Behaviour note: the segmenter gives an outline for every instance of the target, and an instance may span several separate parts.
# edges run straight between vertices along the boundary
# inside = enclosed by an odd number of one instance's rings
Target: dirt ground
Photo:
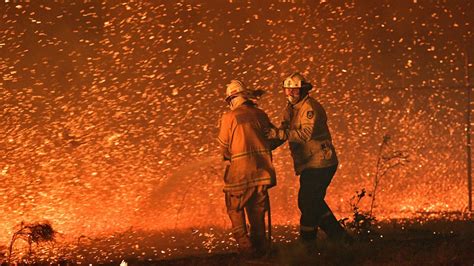
[[[35,265],[182,265],[330,265],[474,265],[474,221],[472,215],[435,217],[425,216],[408,219],[387,220],[376,223],[371,229],[370,234],[363,238],[354,234],[355,240],[351,245],[331,242],[327,240],[324,232],[319,233],[316,247],[309,250],[298,240],[298,229],[297,225],[273,226],[271,251],[265,257],[258,259],[245,259],[237,254],[237,246],[228,229],[216,228],[191,228],[179,231],[155,232],[130,230],[106,237],[88,238],[79,238],[75,244],[69,246],[56,244],[54,249],[46,250],[44,246],[34,247],[34,251],[28,260],[22,261]],[[6,257],[0,260],[0,265],[6,265]]]
[[[319,234],[317,245],[315,249],[309,251],[297,240],[297,227],[276,227],[274,231],[274,239],[270,254],[264,258],[251,260],[242,258],[232,249],[224,252],[217,247],[215,252],[180,256],[158,260],[148,260],[129,257],[125,261],[130,265],[470,265],[474,265],[474,224],[472,218],[460,220],[439,219],[429,220],[424,219],[406,220],[395,220],[382,222],[376,225],[375,231],[365,240],[357,240],[351,245],[332,243],[326,240],[324,233]],[[117,261],[109,265],[117,265]]]

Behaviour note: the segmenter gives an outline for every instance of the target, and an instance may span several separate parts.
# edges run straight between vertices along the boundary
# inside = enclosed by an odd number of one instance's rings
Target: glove
[[[286,130],[273,127],[272,127],[266,132],[265,137],[266,135],[267,139],[276,139],[283,140],[283,141],[287,139],[288,134],[287,134]]]

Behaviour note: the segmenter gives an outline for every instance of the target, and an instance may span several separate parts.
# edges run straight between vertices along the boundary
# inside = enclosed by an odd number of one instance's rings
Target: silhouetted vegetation
[[[348,229],[361,240],[367,240],[372,235],[376,233],[374,226],[374,224],[377,220],[373,212],[374,210],[376,199],[376,192],[383,177],[391,170],[397,167],[406,165],[409,161],[409,153],[405,150],[400,150],[393,147],[390,142],[392,137],[388,134],[385,134],[382,141],[379,146],[376,168],[373,181],[373,189],[371,193],[368,193],[364,187],[361,191],[356,191],[356,195],[352,197],[349,202],[352,213],[351,219],[347,218],[347,217],[340,220],[341,224],[347,229]],[[370,210],[364,211],[360,206],[361,200],[367,196],[371,198],[370,206]]]
[[[13,248],[18,239],[27,242],[28,246],[28,250],[27,257],[23,258],[26,262],[30,262],[33,251],[32,246],[34,243],[38,247],[40,243],[47,242],[51,242],[55,240],[56,233],[53,229],[50,223],[46,221],[47,222],[39,223],[40,222],[28,224],[30,223],[21,222],[17,231],[13,235],[9,245],[8,254],[8,263],[12,263]]]
[[[375,234],[374,225],[376,219],[371,212],[361,210],[359,204],[366,195],[365,189],[360,190],[362,191],[357,191],[355,196],[351,197],[350,204],[352,212],[352,219],[346,218],[341,219],[340,221],[343,226],[351,231],[358,239],[365,240],[369,238],[369,236]]]

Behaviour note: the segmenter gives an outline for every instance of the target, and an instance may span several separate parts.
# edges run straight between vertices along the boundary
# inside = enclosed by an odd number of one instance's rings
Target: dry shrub
[[[14,245],[17,240],[22,240],[28,243],[28,261],[32,254],[32,244],[36,244],[37,246],[41,243],[46,242],[50,242],[54,241],[57,233],[52,227],[52,225],[47,221],[42,223],[38,222],[34,223],[29,223],[21,222],[19,226],[17,231],[13,235],[9,245],[8,254],[8,263],[11,263]]]

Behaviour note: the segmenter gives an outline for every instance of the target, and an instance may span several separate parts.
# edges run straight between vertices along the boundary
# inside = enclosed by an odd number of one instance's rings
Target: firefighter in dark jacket
[[[266,113],[257,107],[252,100],[252,90],[247,90],[242,82],[233,79],[226,89],[226,100],[231,110],[223,115],[221,119],[218,140],[221,146],[224,159],[230,162],[224,178],[224,189],[227,211],[232,224],[232,232],[239,246],[239,250],[246,255],[264,253],[265,245],[265,221],[264,217],[269,201],[267,189],[276,184],[276,177],[274,168],[272,163],[271,144],[264,135],[272,126]],[[250,224],[250,235],[247,231],[246,214]]]
[[[327,116],[325,110],[319,102],[310,96],[308,92],[312,89],[312,85],[306,81],[300,73],[294,73],[285,79],[283,85],[288,102],[284,111],[283,120],[280,128],[271,128],[267,134],[267,138],[280,140],[281,142],[288,141],[296,174],[300,176],[300,187],[298,195],[298,206],[301,212],[300,223],[300,237],[305,243],[316,241],[318,227],[324,231],[330,239],[345,240],[350,238],[338,221],[324,199],[329,185],[337,169],[338,160],[327,123]]]

